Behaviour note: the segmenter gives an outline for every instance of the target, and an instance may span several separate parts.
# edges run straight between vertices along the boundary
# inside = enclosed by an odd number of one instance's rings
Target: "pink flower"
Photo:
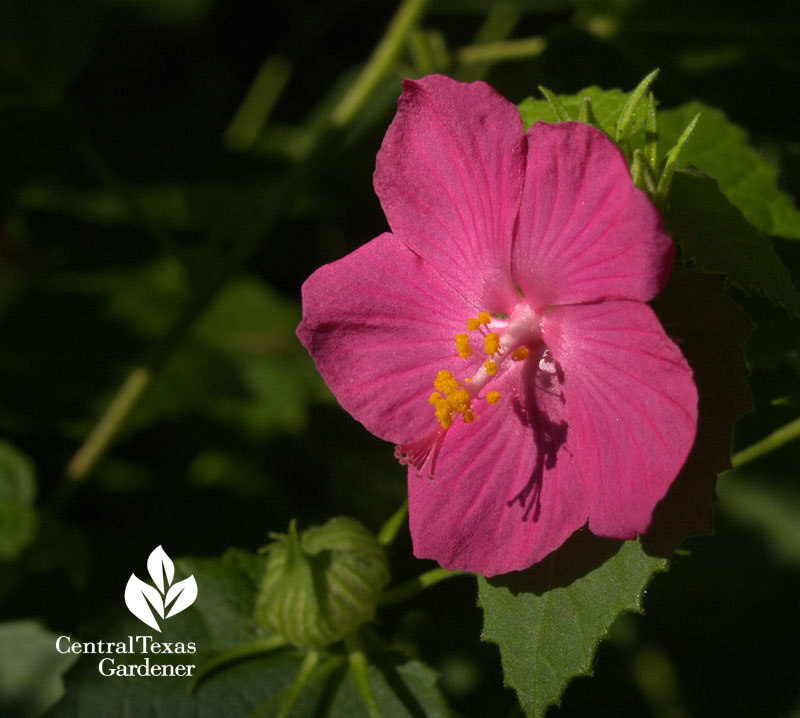
[[[537,124],[524,133],[518,109],[484,83],[463,84],[439,75],[408,82],[377,158],[374,184],[391,229],[347,256],[316,271],[303,285],[303,319],[297,333],[341,405],[374,434],[397,445],[396,456],[409,467],[410,526],[416,556],[489,576],[532,566],[586,523],[596,535],[628,539],[648,530],[653,510],[681,468],[694,441],[698,400],[690,367],[645,302],[657,294],[667,280],[675,250],[647,196],[633,185],[625,159],[605,134],[580,123]]]

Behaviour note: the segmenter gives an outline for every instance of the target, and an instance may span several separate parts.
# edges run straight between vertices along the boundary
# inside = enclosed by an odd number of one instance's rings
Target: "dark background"
[[[230,545],[255,550],[296,516],[304,527],[338,514],[354,515],[376,530],[404,499],[404,473],[385,446],[338,408],[295,338],[301,282],[320,264],[334,260],[387,229],[370,183],[374,159],[405,75],[420,74],[406,51],[348,129],[316,153],[293,184],[305,145],[380,38],[396,4],[364,1],[82,0],[3,3],[0,11],[0,436],[32,458],[38,474],[40,519],[36,538],[18,560],[0,561],[0,617],[37,619],[54,632],[71,631],[117,604],[127,575],[160,542],[171,555],[217,555]],[[645,616],[622,616],[597,655],[594,678],[574,681],[555,715],[800,716],[800,494],[796,445],[721,480],[716,537],[687,540],[668,575],[655,577],[645,600]],[[800,5],[793,2],[540,1],[503,4],[512,39],[544,35],[547,49],[537,57],[485,67],[444,64],[441,69],[462,79],[485,77],[515,103],[536,92],[537,84],[569,94],[591,84],[630,89],[655,66],[663,70],[654,89],[664,108],[696,98],[720,108],[749,131],[754,146],[781,167],[780,183],[796,200],[800,191],[798,117]],[[514,715],[516,697],[503,686],[496,646],[481,643],[474,582],[462,577],[379,615],[381,634],[442,672],[442,686],[459,715]],[[798,325],[763,301],[740,298],[754,321],[776,327],[768,361],[752,362],[750,379],[757,410],[737,427],[735,448],[744,447],[795,417],[799,393]],[[82,482],[68,482],[64,468],[131,369],[158,354],[158,374],[106,456]],[[433,0],[424,20],[451,52],[473,42],[492,2]],[[239,143],[228,127],[264,60],[278,62],[265,76],[274,87],[287,67],[287,81],[268,124]],[[410,577],[430,566],[412,559],[406,531],[392,550],[394,578]],[[174,340],[164,339],[193,298],[216,285],[221,287]],[[800,260],[798,241],[776,238],[777,249],[797,277]],[[238,266],[225,264],[247,243],[253,244]]]

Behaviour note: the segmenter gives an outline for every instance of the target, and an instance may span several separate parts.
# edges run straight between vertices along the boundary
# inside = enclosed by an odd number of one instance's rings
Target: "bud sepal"
[[[375,609],[391,576],[385,550],[372,533],[357,520],[347,517],[335,517],[325,524],[298,533],[295,520],[290,523],[288,534],[271,534],[276,541],[264,548],[269,557],[256,602],[254,617],[259,625],[282,636],[286,641],[300,648],[320,649],[338,641],[374,617]]]

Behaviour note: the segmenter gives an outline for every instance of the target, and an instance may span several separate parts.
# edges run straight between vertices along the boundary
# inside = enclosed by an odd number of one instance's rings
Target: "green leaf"
[[[295,329],[301,318],[300,310],[296,303],[283,297],[264,282],[251,275],[239,275],[227,284],[195,325],[186,343],[175,351],[131,417],[126,430],[132,432],[161,420],[195,414],[226,425],[235,425],[258,441],[275,431],[297,431],[305,425],[309,402],[330,396],[317,371],[295,336]],[[122,301],[114,304],[117,315],[129,321],[122,310]],[[146,290],[148,304],[154,304],[159,296]],[[151,285],[139,284],[143,291]]]
[[[309,402],[329,395],[313,364],[296,338],[295,330],[301,319],[300,310],[296,303],[287,300],[262,281],[252,276],[242,275],[229,283],[194,327],[192,338],[208,350],[222,354],[234,362],[239,374],[244,396],[228,393],[217,397],[204,408],[205,413],[224,422],[236,422],[252,435],[260,437],[276,429],[297,430],[304,426]]]
[[[750,144],[745,130],[728,120],[723,112],[699,102],[692,102],[674,109],[659,111],[658,116],[661,148],[672,147],[695,114],[702,113],[702,118],[681,152],[680,164],[695,166],[715,179],[723,193],[742,213],[749,222],[765,233],[787,238],[800,239],[800,213],[789,196],[778,187],[778,169]]]
[[[618,142],[625,140],[632,134],[635,128],[637,120],[637,112],[640,108],[641,101],[658,75],[660,70],[656,69],[647,75],[630,94],[618,117],[615,129],[614,139]]]
[[[35,470],[29,459],[8,443],[2,442],[0,446],[0,559],[12,559],[19,555],[34,539],[37,517],[34,507],[36,488]]]
[[[59,654],[53,649],[58,636],[31,620],[0,622],[0,713],[4,715],[27,716],[39,715],[64,694],[62,675],[77,659],[76,654]]]
[[[529,570],[489,580],[479,577],[479,601],[485,616],[483,638],[497,643],[500,649],[506,684],[516,690],[521,704],[527,716],[542,716],[549,706],[557,704],[568,682],[575,676],[591,674],[593,658],[599,643],[607,634],[616,617],[624,611],[640,611],[643,591],[655,572],[665,570],[667,560],[647,555],[638,541],[621,542],[598,538],[584,530],[576,534],[560,549]]]
[[[556,116],[560,122],[568,121],[573,119],[561,103],[557,96],[551,91],[543,86],[539,86],[540,91],[547,101],[552,111]]]
[[[137,716],[158,715],[174,718],[195,718],[199,715],[239,718],[275,716],[303,660],[303,653],[283,649],[219,667],[190,691],[191,677],[108,677],[98,674],[98,663],[105,655],[84,655],[66,676],[64,698],[47,714],[53,718],[88,718],[123,715]],[[164,622],[164,633],[154,635],[155,641],[196,643],[197,652],[193,654],[149,654],[150,663],[201,665],[211,657],[264,638],[252,618],[258,583],[267,558],[232,549],[220,559],[181,559],[174,562],[180,578],[193,574],[198,584],[198,598],[192,606]],[[370,655],[368,674],[377,705],[383,716],[449,716],[448,708],[436,685],[436,674],[422,663],[389,651]],[[347,673],[346,659],[338,654],[324,654],[290,714],[294,718],[324,714],[333,718],[369,718],[356,686]],[[120,617],[80,633],[80,641],[111,641],[153,633],[122,609],[122,589],[119,590]],[[115,655],[116,663],[141,664],[145,660],[141,653]]]
[[[725,274],[730,282],[749,293],[756,290],[800,316],[800,294],[792,283],[790,274],[775,252],[771,241],[759,233],[721,192],[717,182],[700,172],[684,170],[675,173],[668,205],[664,214],[664,220],[667,230],[683,250],[685,259],[702,271]]]
[[[572,95],[556,95],[557,99],[566,110],[571,117],[578,117],[585,98],[589,98],[594,115],[602,130],[611,135],[615,127],[618,116],[629,100],[630,94],[617,89],[605,90],[595,86],[591,86]],[[538,121],[553,123],[561,121],[548,100],[541,100],[530,97],[520,102],[519,109],[526,129]],[[644,125],[647,114],[646,103],[639,103],[630,119],[629,133],[633,133]]]

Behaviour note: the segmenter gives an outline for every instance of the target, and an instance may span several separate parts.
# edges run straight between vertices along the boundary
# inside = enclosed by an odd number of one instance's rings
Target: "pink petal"
[[[435,478],[419,478],[416,470],[409,470],[410,525],[415,556],[434,559],[447,569],[464,569],[490,576],[529,567],[557,548],[587,520],[589,492],[568,444],[570,428],[566,425],[560,378],[554,373],[538,372],[535,358],[510,369],[488,387],[502,393],[498,405],[476,404],[478,419],[469,425],[458,420],[447,432],[433,471]]]
[[[397,113],[379,151],[373,183],[393,233],[436,267],[448,283],[488,311],[505,311],[519,300],[510,273],[511,240],[521,192],[525,158],[522,122],[516,107],[484,82],[462,83],[434,74],[418,81],[406,80]]]
[[[534,310],[543,311],[550,305],[588,302],[608,298],[650,300],[664,285],[669,276],[675,246],[662,229],[659,214],[642,191],[634,186],[624,156],[605,134],[584,124],[569,122],[552,125],[539,122],[530,128],[526,136],[528,146],[526,175],[512,260],[513,275]]]
[[[453,335],[465,331],[467,319],[476,313],[428,264],[387,232],[341,259],[318,269],[303,285],[303,319],[297,331],[298,337],[313,357],[320,373],[342,406],[372,433],[393,443],[406,443],[427,434],[437,425],[433,409],[428,403],[438,371],[444,369],[474,373],[483,358],[477,353],[469,360],[459,358]]]
[[[665,334],[652,310],[645,304],[627,301],[611,301],[593,305],[556,307],[543,317],[542,336],[564,372],[566,404],[569,423],[568,447],[591,490],[589,528],[596,535],[628,539],[649,529],[652,511],[679,472],[694,441],[697,418],[697,394],[691,369],[676,345]]]

